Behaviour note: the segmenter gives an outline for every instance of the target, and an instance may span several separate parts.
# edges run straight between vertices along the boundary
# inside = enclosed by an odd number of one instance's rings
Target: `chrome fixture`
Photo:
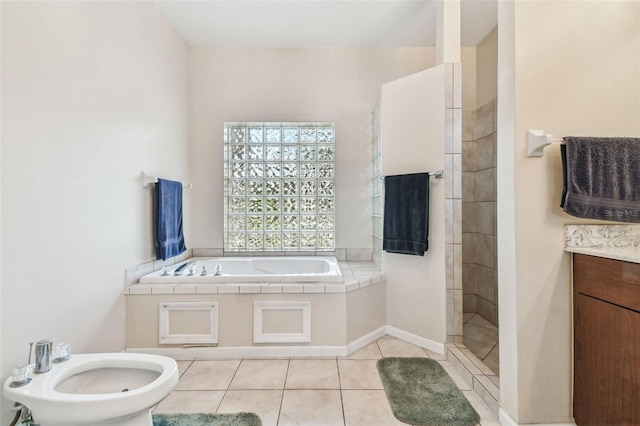
[[[174,270],[174,274],[175,276],[184,275],[182,272],[185,268],[188,268],[195,267],[196,262],[194,261],[195,262],[186,263],[181,265]]]
[[[50,371],[52,367],[52,358],[51,354],[52,350],[52,345],[53,343],[51,339],[44,339],[37,342],[35,346],[35,366],[34,373],[44,373]]]
[[[222,269],[221,264],[217,264],[215,268],[214,276],[218,276],[222,275]]]
[[[208,272],[206,266],[204,266],[202,267],[202,271],[200,275],[201,276],[207,276],[208,274]]]

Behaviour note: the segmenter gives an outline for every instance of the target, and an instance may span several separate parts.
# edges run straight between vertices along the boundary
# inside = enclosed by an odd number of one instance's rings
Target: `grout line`
[[[344,401],[342,385],[338,359],[337,358],[335,359],[338,378],[338,382],[340,394],[341,409],[342,411],[343,425],[346,425],[346,419],[344,407]]]
[[[287,358],[287,368],[285,374],[285,380],[284,380],[282,392],[280,401],[280,405],[276,422],[276,425],[279,425],[282,411],[282,407],[284,398],[284,394],[286,389],[286,385],[289,371],[291,358]]]

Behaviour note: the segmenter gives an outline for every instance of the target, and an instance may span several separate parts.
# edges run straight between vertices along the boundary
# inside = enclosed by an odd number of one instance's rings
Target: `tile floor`
[[[499,351],[498,328],[481,316],[474,313],[463,313],[463,344],[486,365],[494,374],[499,375]]]
[[[178,361],[181,376],[178,384],[172,393],[154,409],[154,413],[221,413],[247,411],[257,413],[261,418],[264,426],[340,426],[391,426],[404,424],[394,418],[388,403],[376,367],[376,360],[384,356],[429,357],[439,361],[480,415],[482,426],[499,426],[495,416],[480,398],[445,359],[440,355],[390,336],[385,336],[347,358],[307,358],[214,360]]]

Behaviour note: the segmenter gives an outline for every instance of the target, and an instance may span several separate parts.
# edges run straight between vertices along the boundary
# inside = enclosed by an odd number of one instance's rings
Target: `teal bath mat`
[[[473,426],[479,423],[480,417],[440,364],[434,360],[426,358],[401,358],[391,357],[378,360],[377,367],[389,402],[394,415],[399,420],[410,425],[425,426]]]
[[[240,412],[242,413],[200,414],[155,414],[152,416],[153,420],[153,426],[262,426],[261,418],[253,413]]]

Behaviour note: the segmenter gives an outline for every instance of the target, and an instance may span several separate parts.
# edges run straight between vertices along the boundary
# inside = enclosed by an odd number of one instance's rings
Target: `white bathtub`
[[[193,258],[167,268],[167,271],[158,271],[141,277],[139,281],[142,284],[149,284],[202,283],[238,283],[315,282],[343,282],[343,278],[336,258],[328,256],[324,257],[316,256],[299,257],[289,256],[280,256],[278,257],[237,257]],[[175,270],[181,266],[193,264],[193,268],[186,267],[176,275]],[[215,275],[218,265],[221,275]],[[193,270],[193,275],[189,275],[189,269]],[[202,275],[204,266],[206,275]]]

